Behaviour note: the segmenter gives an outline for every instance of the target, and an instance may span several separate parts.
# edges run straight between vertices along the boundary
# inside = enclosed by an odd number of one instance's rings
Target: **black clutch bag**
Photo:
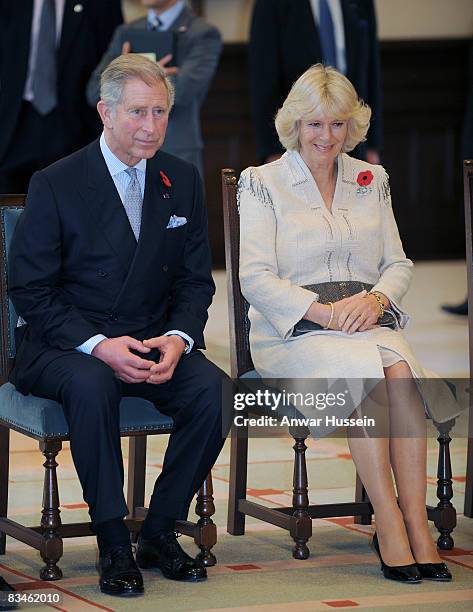
[[[334,303],[340,300],[354,295],[364,290],[368,292],[372,289],[373,285],[359,281],[334,281],[303,286],[303,288],[318,294],[320,303],[327,304],[330,302]],[[326,331],[321,325],[302,318],[294,327],[292,336],[297,336],[309,332],[317,330],[322,330]],[[385,311],[383,315],[378,321],[378,325],[396,329],[396,323],[394,315],[391,311]]]

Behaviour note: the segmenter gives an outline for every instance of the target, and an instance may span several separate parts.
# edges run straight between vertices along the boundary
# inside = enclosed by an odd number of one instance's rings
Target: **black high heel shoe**
[[[381,569],[385,578],[388,579],[411,584],[420,583],[423,579],[417,564],[415,563],[409,565],[399,566],[389,566],[385,564],[381,556],[380,551],[379,544],[376,532],[375,531],[372,542],[373,547],[379,558],[381,563]]]
[[[447,566],[443,561],[439,563],[417,563],[417,566],[422,577],[422,579],[434,581],[445,582],[453,581],[452,575]]]

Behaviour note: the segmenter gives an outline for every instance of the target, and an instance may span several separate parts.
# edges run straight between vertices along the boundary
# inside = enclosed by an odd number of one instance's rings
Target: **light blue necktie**
[[[40,20],[40,27],[38,35],[36,59],[32,83],[33,99],[32,104],[41,115],[45,115],[52,111],[57,105],[57,68],[56,45],[56,17],[55,0],[44,0]]]
[[[162,20],[154,13],[149,13],[147,19],[147,23],[148,29],[154,31],[158,31],[162,26]]]
[[[136,168],[127,168],[125,171],[131,179],[126,190],[123,204],[136,240],[138,241],[140,231],[142,208],[142,198],[140,186],[138,181]]]
[[[335,39],[334,26],[328,0],[319,0],[320,17],[319,20],[319,30],[324,64],[337,68],[337,61]]]

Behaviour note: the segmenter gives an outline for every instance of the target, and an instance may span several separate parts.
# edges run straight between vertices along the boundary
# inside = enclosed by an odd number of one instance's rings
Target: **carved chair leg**
[[[128,476],[127,489],[127,503],[130,513],[127,518],[132,519],[136,518],[136,507],[144,507],[145,490],[146,468],[147,436],[130,436],[129,441]],[[138,532],[131,532],[131,541],[136,544],[138,537]]]
[[[9,469],[9,429],[1,424],[0,426],[0,517],[7,518],[8,506]],[[6,546],[6,534],[0,531],[0,555],[5,554]]]
[[[200,517],[197,523],[194,538],[195,543],[198,545],[201,551],[195,558],[208,567],[216,564],[217,560],[215,556],[211,551],[212,547],[217,543],[217,529],[211,517],[215,514],[215,508],[213,494],[213,487],[211,473],[209,473],[200,489],[199,489],[196,501],[196,514]]]
[[[439,433],[438,441],[439,445],[438,465],[437,474],[437,496],[439,500],[434,517],[434,522],[440,534],[436,545],[443,550],[450,550],[454,547],[454,542],[451,534],[456,525],[456,510],[450,501],[453,497],[452,476],[450,453],[450,446],[451,439],[449,433],[455,422],[456,421],[452,420],[445,423],[435,423]]]
[[[355,501],[358,502],[369,502],[369,497],[357,473],[356,478]],[[372,514],[362,514],[364,515],[355,516],[354,519],[355,524],[368,525],[372,524]]]
[[[40,579],[47,581],[62,579],[62,570],[56,565],[63,553],[63,543],[59,533],[61,523],[59,505],[59,496],[56,467],[57,468],[56,456],[62,447],[62,442],[56,440],[40,442],[40,449],[46,459],[44,466],[45,470],[43,494],[43,506],[41,524],[43,531],[43,540],[40,551],[41,556],[46,565],[40,570]]]
[[[296,559],[306,559],[311,555],[306,543],[312,535],[312,521],[308,512],[309,501],[308,494],[308,484],[305,452],[307,447],[305,441],[309,432],[302,434],[299,430],[290,432],[295,441],[293,448],[295,453],[294,462],[293,491],[293,517],[296,519],[291,527],[290,533],[295,543],[293,550],[293,557]]]
[[[466,478],[465,488],[464,509],[464,517],[473,518],[473,407],[470,407],[469,430],[467,445],[467,455]]]
[[[238,510],[239,499],[246,499],[248,456],[248,428],[239,428],[233,427],[231,437],[231,448],[229,488],[228,514],[227,521],[227,532],[233,535],[243,535],[245,532],[245,515]]]

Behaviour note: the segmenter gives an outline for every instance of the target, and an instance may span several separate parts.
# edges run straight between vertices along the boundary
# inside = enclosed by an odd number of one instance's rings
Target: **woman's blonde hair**
[[[299,150],[299,132],[301,120],[308,120],[318,114],[322,113],[340,120],[348,120],[348,129],[346,138],[342,148],[344,152],[351,151],[356,145],[365,140],[369,126],[371,114],[371,108],[359,98],[353,85],[342,73],[331,67],[326,67],[321,64],[316,64],[303,73],[292,87],[286,99],[276,115],[275,124],[279,139],[284,148],[288,150]]]

